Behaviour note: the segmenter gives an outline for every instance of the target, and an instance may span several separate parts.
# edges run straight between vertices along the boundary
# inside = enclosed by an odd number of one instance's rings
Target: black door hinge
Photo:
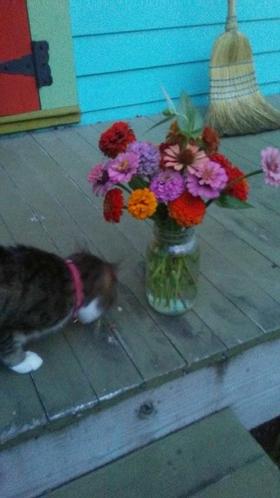
[[[0,73],[13,74],[19,74],[29,76],[35,76],[38,88],[51,85],[53,81],[51,73],[51,69],[48,63],[49,59],[49,45],[47,41],[32,41],[32,53],[16,59],[0,62]]]

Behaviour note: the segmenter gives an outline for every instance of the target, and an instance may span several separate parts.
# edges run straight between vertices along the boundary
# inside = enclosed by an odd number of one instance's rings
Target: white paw
[[[11,367],[12,370],[18,373],[23,374],[36,370],[42,365],[43,361],[40,356],[35,353],[30,351],[26,351],[26,353],[24,361],[13,367]]]
[[[88,305],[80,308],[78,312],[78,318],[81,323],[86,324],[90,323],[96,320],[101,316],[102,312],[98,298],[93,299]]]

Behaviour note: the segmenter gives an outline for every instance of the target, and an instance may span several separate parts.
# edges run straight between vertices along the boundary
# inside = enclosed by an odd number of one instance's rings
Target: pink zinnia
[[[139,157],[135,153],[129,152],[121,153],[113,160],[109,161],[108,166],[108,172],[110,180],[115,183],[128,182],[132,179],[132,177],[136,174],[139,163]]]
[[[174,144],[169,146],[165,148],[162,159],[162,161],[165,167],[169,168],[170,167],[177,171],[179,171],[183,169],[184,165],[181,161],[180,155],[181,153],[180,148],[178,144]]]
[[[276,186],[280,186],[280,149],[273,147],[267,147],[261,151],[261,163],[265,176],[265,183],[271,185]]]
[[[188,167],[186,179],[186,182],[188,190],[193,196],[197,197],[199,196],[208,199],[213,199],[218,197],[227,184],[228,178],[223,168],[217,163],[206,158],[203,158],[192,165]]]
[[[110,190],[113,185],[113,184],[109,179],[108,170],[107,172],[106,164],[96,164],[90,171],[87,177],[88,181],[92,184],[92,188],[96,195],[105,195],[108,190]]]

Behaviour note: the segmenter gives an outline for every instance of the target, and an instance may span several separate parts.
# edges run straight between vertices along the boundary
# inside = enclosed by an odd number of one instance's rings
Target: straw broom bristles
[[[250,44],[246,37],[237,30],[237,19],[235,15],[235,0],[228,0],[228,14],[226,24],[226,32],[219,37],[214,46],[211,59],[210,72],[211,87],[210,92],[210,104],[207,117],[207,122],[218,131],[220,135],[235,135],[262,132],[261,131],[280,128],[280,112],[273,108],[263,97],[260,93],[257,86]]]

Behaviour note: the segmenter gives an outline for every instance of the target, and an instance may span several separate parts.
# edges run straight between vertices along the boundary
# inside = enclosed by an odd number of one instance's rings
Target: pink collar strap
[[[77,267],[74,262],[70,259],[67,259],[65,262],[71,274],[72,280],[74,286],[75,292],[75,300],[74,313],[74,317],[76,317],[79,309],[82,305],[84,300],[84,296],[83,285],[81,278],[80,273]]]

